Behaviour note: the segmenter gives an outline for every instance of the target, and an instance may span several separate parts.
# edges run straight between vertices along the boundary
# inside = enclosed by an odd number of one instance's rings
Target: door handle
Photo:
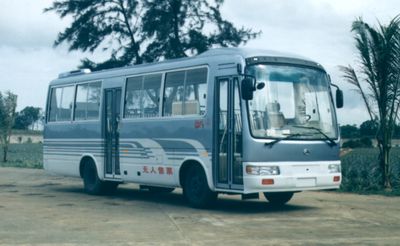
[[[111,121],[108,117],[107,122],[107,130],[110,134],[112,130],[111,124]]]
[[[116,131],[119,132],[121,128],[121,125],[120,116],[116,116]]]

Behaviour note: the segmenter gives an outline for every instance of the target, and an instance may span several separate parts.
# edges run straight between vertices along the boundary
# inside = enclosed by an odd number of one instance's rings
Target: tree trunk
[[[389,168],[390,156],[390,152],[391,148],[385,136],[383,141],[378,141],[379,148],[380,152],[379,157],[380,168],[382,177],[381,178],[381,183],[384,188],[388,190],[392,189],[391,185],[390,172]]]
[[[131,27],[129,20],[124,4],[122,0],[118,0],[120,1],[118,2],[121,9],[121,12],[123,16],[124,20],[123,20],[127,28],[129,35],[130,40],[131,38],[131,43],[130,48],[134,54],[136,59],[136,60],[135,64],[142,64],[143,62],[143,60],[139,53],[140,47],[136,40],[135,41],[134,33]]]
[[[7,160],[8,147],[9,146],[5,145],[3,147],[3,161],[4,163],[8,161]]]
[[[390,158],[390,146],[386,146],[386,149],[385,147],[383,152],[384,158],[384,188],[390,190],[392,189],[391,184],[391,178],[389,166]]]

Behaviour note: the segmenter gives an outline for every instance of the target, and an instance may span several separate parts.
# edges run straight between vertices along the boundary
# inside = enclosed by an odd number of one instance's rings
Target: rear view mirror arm
[[[339,86],[335,84],[331,83],[329,84],[334,87],[339,90],[340,90]]]

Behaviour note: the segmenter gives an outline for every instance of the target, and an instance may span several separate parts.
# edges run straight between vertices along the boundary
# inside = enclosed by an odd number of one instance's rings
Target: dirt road
[[[187,207],[179,189],[172,194],[156,195],[140,190],[134,185],[122,185],[114,197],[99,197],[86,195],[82,190],[81,180],[47,175],[41,170],[0,168],[0,244],[49,244],[138,245],[259,245],[308,245],[313,244],[400,245],[400,197],[366,196],[328,192],[305,192],[297,194],[288,205],[280,209],[272,209],[264,199],[241,201],[239,196],[220,196],[215,208],[208,210],[198,210]]]

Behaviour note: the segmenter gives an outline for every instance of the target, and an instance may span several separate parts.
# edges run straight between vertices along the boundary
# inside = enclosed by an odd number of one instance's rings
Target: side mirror
[[[336,92],[336,107],[338,108],[342,108],[344,103],[343,96],[343,91],[339,89],[337,89]]]
[[[253,93],[255,89],[254,86],[254,80],[251,78],[244,78],[242,81],[241,85],[242,99],[245,100],[252,100],[253,98]]]

